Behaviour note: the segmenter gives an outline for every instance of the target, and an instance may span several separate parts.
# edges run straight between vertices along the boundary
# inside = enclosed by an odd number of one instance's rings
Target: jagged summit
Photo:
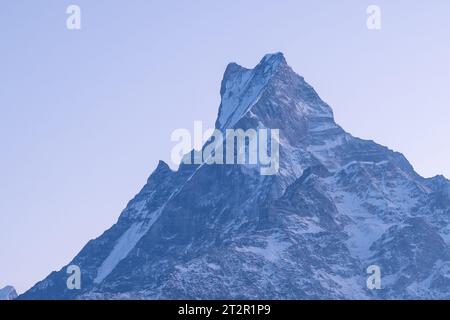
[[[259,115],[260,126],[270,126],[263,120],[269,118],[276,118],[275,112],[287,115],[286,113],[297,114],[301,117],[310,116],[318,116],[324,118],[333,118],[332,109],[323,102],[312,87],[288,65],[282,53],[266,54],[259,63],[252,69],[247,69],[235,63],[228,64],[221,85],[221,102],[215,128],[223,129],[234,127],[242,118],[249,115],[250,111],[254,116],[257,112],[252,111],[259,105]],[[276,108],[275,102],[281,105]],[[283,96],[286,101],[280,101]]]
[[[172,171],[161,161],[141,190],[122,212],[117,223],[95,240],[90,241],[68,265],[75,264],[82,270],[82,290],[68,290],[66,286],[67,274],[65,268],[51,274],[19,298],[24,299],[341,299],[406,299],[450,298],[450,182],[442,177],[426,179],[417,174],[404,156],[372,141],[355,138],[335,123],[331,109],[307,82],[287,65],[280,53],[265,56],[255,68],[247,69],[234,64],[228,66],[221,85],[221,100],[216,128],[278,128],[280,132],[279,173],[271,176],[261,176],[258,171],[244,165],[181,165],[178,171]],[[370,290],[367,286],[367,266],[379,265],[382,275],[382,290]]]
[[[266,54],[262,59],[259,64],[260,65],[270,65],[276,68],[282,65],[285,66],[287,66],[287,62],[282,52],[275,52],[277,53]]]
[[[224,75],[220,89],[222,100],[219,110],[219,115],[216,123],[216,127],[221,129],[226,128],[231,128],[251,107],[251,103],[255,102],[255,100],[263,91],[271,79],[279,70],[282,65],[287,66],[284,56],[280,53],[266,55],[254,69],[247,69],[235,63],[228,64]]]
[[[225,71],[224,75],[224,79],[228,78],[230,74],[241,71],[246,71],[255,69],[260,68],[264,68],[268,66],[272,66],[275,69],[281,65],[288,66],[285,58],[283,53],[279,52],[275,53],[269,54],[264,55],[258,64],[252,69],[246,68],[242,66],[235,62],[229,63]]]
[[[158,168],[154,171],[172,171],[167,163],[162,160],[159,160],[157,167]]]

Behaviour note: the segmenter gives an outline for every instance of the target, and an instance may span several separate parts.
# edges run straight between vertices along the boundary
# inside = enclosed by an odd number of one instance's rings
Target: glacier
[[[81,290],[69,290],[66,286],[66,267],[54,272],[21,295],[18,299],[450,299],[450,181],[442,176],[427,178],[420,176],[402,154],[371,141],[354,137],[335,122],[332,108],[323,101],[312,87],[288,65],[282,53],[267,54],[252,70],[231,62],[226,68],[220,88],[221,101],[215,127],[223,132],[227,129],[276,128],[280,130],[280,167],[277,175],[263,177],[253,165],[183,164],[175,171],[161,160],[142,189],[128,204],[114,225],[97,238],[90,241],[68,265],[78,265],[83,273]],[[382,286],[380,290],[371,290],[366,287],[367,267],[373,265],[380,266]]]

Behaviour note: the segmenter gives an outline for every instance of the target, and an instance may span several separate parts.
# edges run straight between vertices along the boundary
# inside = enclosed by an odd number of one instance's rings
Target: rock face
[[[450,182],[441,176],[427,179],[417,174],[404,156],[374,142],[355,138],[335,123],[331,108],[321,100],[316,91],[289,67],[281,53],[265,56],[254,69],[247,69],[233,63],[226,68],[220,91],[222,99],[215,128],[276,128],[280,129],[280,168],[277,175],[261,176],[256,168],[244,165],[181,165],[176,173],[161,161],[141,190],[121,214],[116,224],[95,240],[91,240],[69,264],[80,266],[82,273],[82,290],[68,290],[66,268],[51,274],[19,298],[24,299],[345,299],[419,299],[450,298]],[[367,269],[371,265],[379,266],[381,273],[381,290],[367,289]]]
[[[16,291],[14,287],[10,286],[7,286],[1,289],[0,290],[0,300],[13,300],[17,298],[18,296]]]

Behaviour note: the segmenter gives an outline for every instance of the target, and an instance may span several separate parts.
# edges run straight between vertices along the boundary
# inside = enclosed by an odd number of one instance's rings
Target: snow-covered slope
[[[277,175],[262,177],[254,167],[242,165],[183,165],[175,172],[161,161],[147,183],[121,214],[117,223],[98,238],[89,242],[71,262],[82,269],[82,290],[67,290],[65,268],[51,274],[23,295],[20,299],[115,299],[126,298],[149,299],[167,298],[208,299],[218,298],[291,299],[334,298],[364,299],[377,298],[450,298],[450,182],[442,176],[426,179],[418,175],[403,155],[371,141],[355,138],[335,123],[331,108],[321,100],[315,90],[290,68],[281,52],[265,56],[254,69],[246,69],[234,63],[227,66],[220,91],[222,99],[216,124],[219,130],[230,128],[280,128],[280,169]],[[379,265],[382,275],[382,290],[368,290],[366,268],[371,265]]]
[[[14,287],[11,286],[7,286],[1,289],[0,290],[0,300],[12,300],[16,298],[18,296]]]

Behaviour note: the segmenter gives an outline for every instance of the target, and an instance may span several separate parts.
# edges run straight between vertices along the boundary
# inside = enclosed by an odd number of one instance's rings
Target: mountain
[[[0,300],[12,300],[16,299],[18,295],[17,294],[15,288],[11,286],[7,286],[1,289],[0,290]]]
[[[417,174],[404,156],[374,142],[353,137],[335,122],[332,110],[306,81],[291,69],[281,53],[266,55],[254,69],[246,69],[232,62],[226,69],[220,89],[221,99],[216,127],[220,132],[227,129],[278,128],[280,133],[279,169],[276,175],[261,175],[257,165],[181,164],[176,172],[161,161],[140,192],[131,200],[114,225],[95,240],[91,240],[69,264],[79,266],[82,272],[81,290],[69,290],[66,285],[67,275],[66,268],[52,273],[18,298],[23,299],[390,299],[421,299],[450,298],[450,182],[442,176],[426,179]],[[378,266],[381,273],[381,289],[369,290],[367,267]]]

